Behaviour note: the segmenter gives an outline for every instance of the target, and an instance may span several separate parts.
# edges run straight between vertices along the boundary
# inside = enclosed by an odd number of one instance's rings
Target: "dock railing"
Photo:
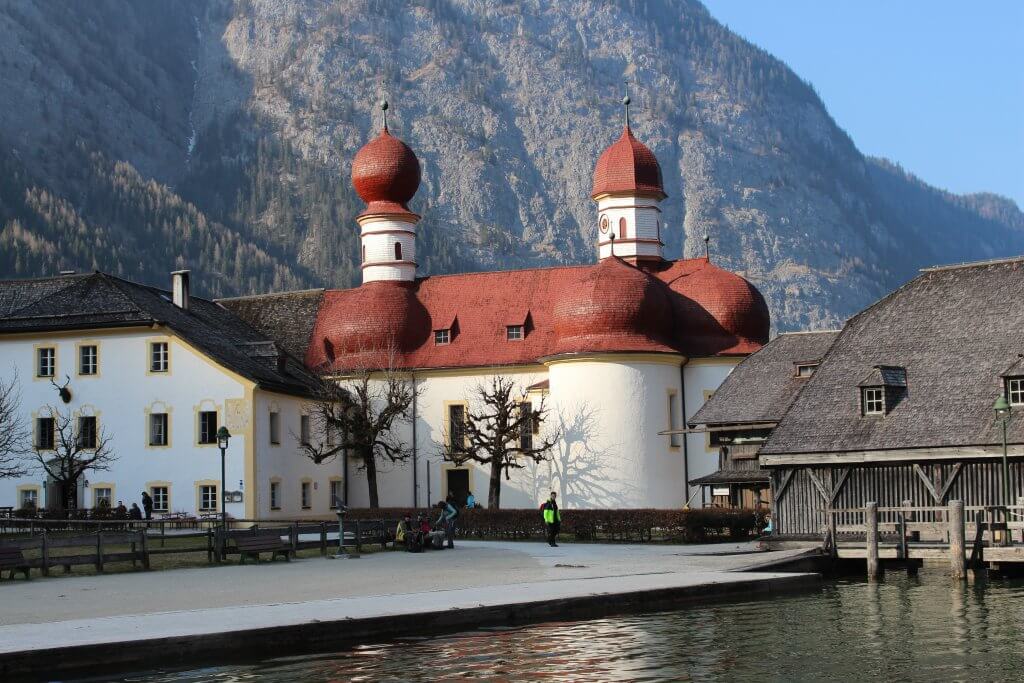
[[[1001,506],[965,506],[959,501],[952,501],[946,506],[922,506],[906,505],[881,507],[871,501],[861,508],[827,508],[822,510],[826,523],[823,533],[823,547],[837,558],[863,557],[867,559],[869,577],[880,573],[880,560],[915,561],[949,555],[954,576],[963,574],[958,568],[968,554],[967,565],[977,569],[987,562],[1024,562],[1024,504]]]

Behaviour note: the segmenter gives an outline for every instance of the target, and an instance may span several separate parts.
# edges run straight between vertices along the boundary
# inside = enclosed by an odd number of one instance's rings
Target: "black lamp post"
[[[230,432],[225,426],[221,426],[217,432],[217,441],[221,456],[221,486],[220,490],[221,516],[222,527],[226,530],[227,526],[226,521],[225,489],[226,487],[226,452],[229,442],[230,436]]]
[[[1002,428],[1002,463],[1004,504],[1008,506],[1013,504],[1011,497],[1011,486],[1007,452],[1007,429],[1008,423],[1011,413],[1011,407],[1004,396],[1000,396],[996,401],[993,407],[996,417],[1000,421]]]

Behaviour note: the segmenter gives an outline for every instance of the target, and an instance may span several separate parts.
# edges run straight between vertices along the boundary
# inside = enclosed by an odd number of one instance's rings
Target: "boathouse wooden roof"
[[[692,425],[719,426],[723,425],[777,423],[808,379],[797,376],[797,366],[818,363],[840,333],[837,331],[783,333],[737,365],[714,394],[688,422]]]
[[[850,320],[761,449],[759,455],[781,463],[771,456],[800,454],[827,459],[870,459],[872,452],[917,451],[906,455],[911,458],[928,450],[937,456],[962,452],[986,452],[1001,442],[1001,428],[994,418],[993,403],[1003,392],[1006,370],[1017,366],[1024,347],[1024,258],[1011,259],[929,269]],[[862,415],[860,391],[866,377],[873,375],[903,384],[901,399],[883,416]],[[1009,423],[1009,443],[1024,444],[1024,408],[1015,409]],[[778,389],[761,389],[761,401]],[[900,368],[896,373],[882,368]]]

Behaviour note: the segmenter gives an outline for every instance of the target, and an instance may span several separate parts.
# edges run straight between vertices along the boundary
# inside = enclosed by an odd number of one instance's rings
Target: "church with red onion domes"
[[[554,489],[567,507],[680,507],[693,501],[691,481],[718,469],[718,455],[702,434],[684,433],[687,422],[739,361],[769,341],[769,308],[757,288],[742,277],[716,266],[710,258],[672,259],[665,255],[661,202],[667,198],[658,159],[630,128],[628,117],[622,133],[597,159],[592,183],[597,239],[594,264],[506,271],[422,276],[417,274],[416,247],[418,215],[412,206],[421,180],[421,166],[413,150],[383,124],[378,135],[357,152],[352,164],[352,183],[366,206],[356,219],[360,233],[362,285],[349,289],[316,291],[314,305],[305,307],[309,335],[298,347],[308,370],[340,378],[383,367],[409,374],[421,392],[405,431],[419,457],[378,476],[382,506],[424,505],[445,495],[486,497],[488,474],[469,464],[457,467],[436,457],[451,433],[458,433],[474,388],[486,376],[501,375],[514,379],[526,403],[543,400],[562,437],[551,461],[516,470],[503,486],[502,507],[533,506]],[[275,331],[266,321],[287,319],[260,309],[261,298],[271,307],[287,300],[286,294],[221,301],[227,307],[273,338]],[[366,503],[358,471],[346,473],[347,499],[355,506]]]

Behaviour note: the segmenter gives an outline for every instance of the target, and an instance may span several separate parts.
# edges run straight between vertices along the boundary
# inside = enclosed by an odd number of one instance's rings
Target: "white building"
[[[16,381],[22,416],[35,447],[46,455],[60,439],[54,428],[53,410],[72,418],[72,430],[88,439],[108,437],[116,459],[108,470],[89,472],[77,482],[77,506],[93,508],[103,499],[112,505],[139,503],[142,490],[152,495],[156,513],[216,513],[220,507],[221,461],[215,433],[223,425],[231,432],[226,461],[227,512],[235,518],[316,516],[329,512],[332,482],[340,481],[340,472],[314,466],[297,452],[312,377],[272,341],[256,332],[218,305],[189,295],[188,272],[174,273],[173,294],[100,273],[1,283],[0,366],[5,382]],[[22,507],[29,499],[39,507],[57,506],[62,497],[53,480],[38,470],[23,478],[0,480],[0,506]],[[57,390],[65,385],[70,395],[66,403]],[[278,483],[272,499],[271,482]]]
[[[313,373],[341,378],[381,366],[381,355],[421,390],[410,419],[397,429],[414,454],[408,462],[380,468],[379,491],[382,507],[424,506],[451,493],[459,499],[471,491],[484,503],[489,473],[471,465],[457,467],[440,458],[448,435],[457,431],[477,383],[499,373],[515,379],[526,402],[544,401],[550,410],[546,428],[557,428],[561,436],[550,461],[518,469],[502,489],[502,507],[532,507],[554,489],[568,507],[681,507],[699,490],[687,482],[717,470],[718,456],[703,434],[659,435],[662,431],[680,430],[737,363],[767,341],[770,320],[764,300],[753,285],[705,259],[671,260],[664,258],[659,204],[666,196],[657,159],[627,128],[596,163],[593,188],[599,232],[595,265],[439,276],[416,277],[416,214],[408,208],[420,183],[420,165],[412,150],[385,129],[353,159],[353,183],[368,207],[358,218],[362,243],[363,285],[349,290],[313,290],[180,305],[188,284],[165,293],[98,274],[23,283],[0,283],[0,296],[13,302],[19,289],[40,289],[31,302],[8,303],[0,325],[0,369],[20,372],[24,415],[33,420],[58,398],[48,379],[37,377],[40,348],[54,348],[57,378],[71,374],[72,409],[85,416],[91,410],[114,435],[121,459],[110,472],[91,476],[82,504],[93,505],[97,489],[114,499],[136,500],[141,489],[168,493],[168,510],[203,510],[220,472],[217,448],[200,442],[204,413],[215,413],[232,431],[228,479],[244,500],[228,506],[232,515],[249,517],[325,515],[332,490],[353,507],[368,504],[366,479],[344,459],[316,467],[299,453],[297,439]],[[43,494],[43,480],[0,481],[0,505],[17,505],[19,496]],[[86,346],[96,346],[101,368],[94,377],[76,373]],[[169,343],[170,369],[158,374],[148,365],[160,340]],[[168,415],[168,444],[151,445],[152,415]],[[119,291],[136,308],[95,299],[89,287]],[[66,309],[67,318],[33,327],[41,312]]]

